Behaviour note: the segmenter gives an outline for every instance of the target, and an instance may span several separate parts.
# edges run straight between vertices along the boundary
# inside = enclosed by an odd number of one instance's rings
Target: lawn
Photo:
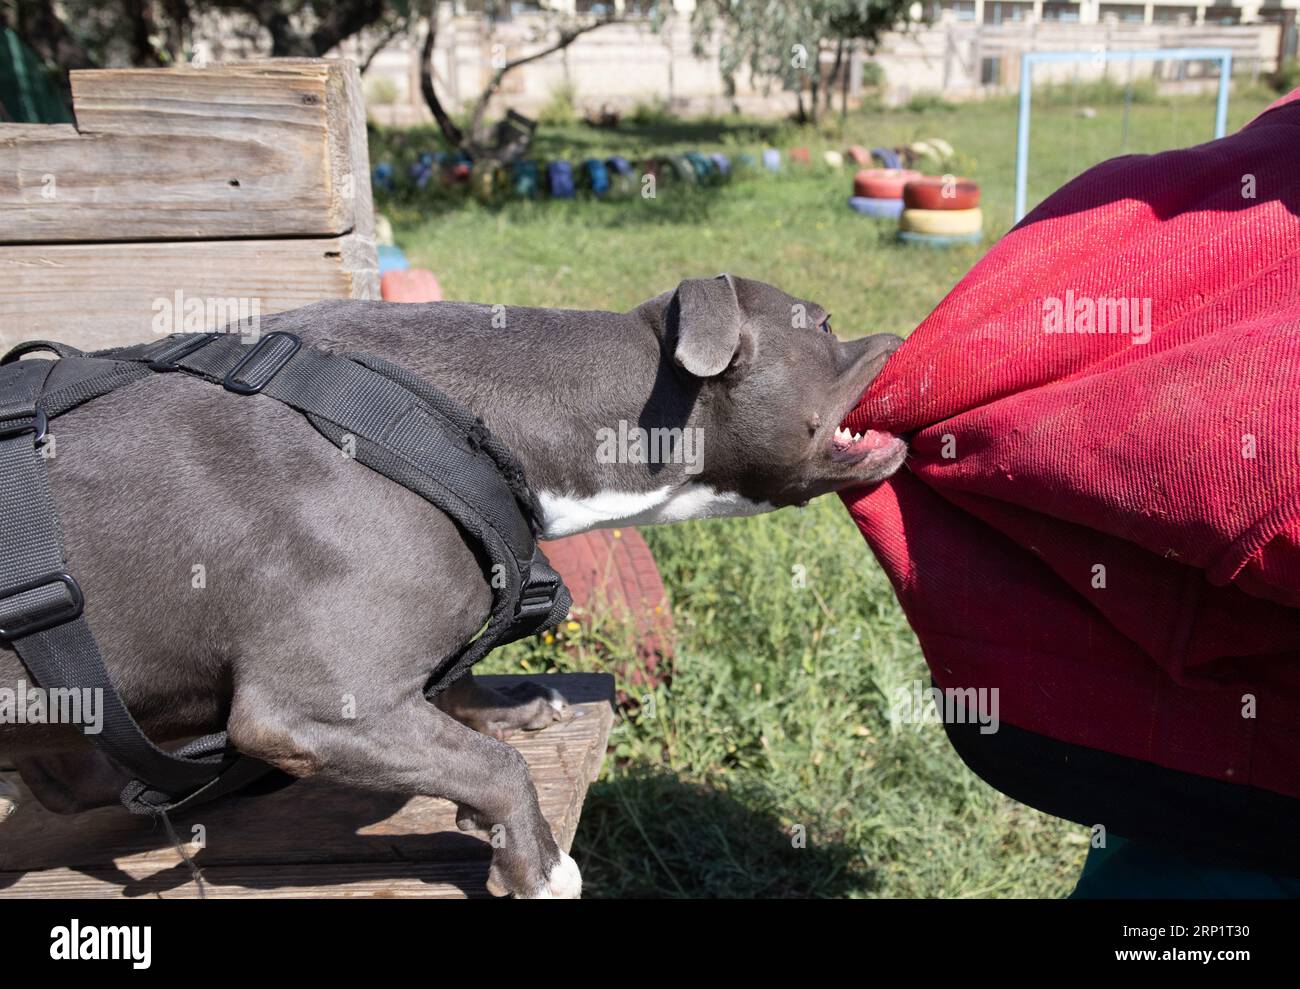
[[[746,520],[716,520],[645,530],[672,598],[678,633],[675,676],[648,704],[619,718],[601,779],[591,791],[573,850],[594,896],[697,896],[1058,897],[1070,892],[1087,847],[1086,830],[1017,805],[977,780],[951,751],[940,726],[892,726],[887,714],[897,691],[927,677],[921,653],[884,577],[837,499],[825,498],[809,507]],[[511,202],[495,208],[441,197],[379,199],[412,263],[435,270],[448,298],[523,305],[624,309],[674,286],[681,279],[726,271],[773,282],[834,312],[837,333],[910,332],[1012,222],[1016,106],[1001,100],[973,106],[861,111],[817,130],[736,120],[686,122],[660,119],[610,132],[577,125],[544,128],[537,152],[542,158],[687,150],[738,152],[803,144],[813,149],[813,167],[740,179],[710,190],[661,185],[656,198],[622,202]],[[861,218],[845,207],[852,171],[832,172],[818,163],[820,152],[847,144],[888,145],[941,136],[957,149],[957,168],[983,184],[986,243],[946,252],[895,244],[890,223]],[[1034,114],[1031,203],[1096,161],[1121,153],[1121,103],[1061,90]],[[486,661],[484,671],[603,669],[631,654],[625,630],[600,627],[510,647]],[[1128,152],[1196,144],[1211,137],[1212,98],[1158,100],[1146,92],[1130,111]],[[394,155],[391,135],[375,135],[372,162],[438,146],[429,135],[408,131]],[[1234,92],[1230,129],[1266,106],[1266,93]]]

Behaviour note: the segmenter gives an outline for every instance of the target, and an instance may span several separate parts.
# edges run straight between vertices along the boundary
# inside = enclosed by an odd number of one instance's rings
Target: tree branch
[[[375,57],[395,38],[409,27],[409,15],[397,17],[374,45],[358,66],[359,73],[364,74]]]
[[[482,122],[491,99],[497,92],[506,74],[524,65],[540,59],[566,48],[583,35],[611,24],[620,22],[621,18],[615,14],[587,24],[561,31],[558,40],[551,46],[530,54],[507,62],[494,72],[478,101],[473,112],[470,130],[475,139],[481,138]]]

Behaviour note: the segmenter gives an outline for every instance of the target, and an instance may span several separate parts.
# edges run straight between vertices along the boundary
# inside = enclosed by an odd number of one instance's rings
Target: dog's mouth
[[[875,454],[893,449],[901,441],[891,433],[868,429],[863,432],[854,433],[842,425],[833,435],[830,444],[830,453],[832,460],[842,463],[856,464]]]
[[[840,464],[872,467],[883,464],[895,458],[906,445],[905,441],[889,432],[868,429],[860,432],[853,432],[842,424],[834,433],[829,443],[829,454],[832,461]]]

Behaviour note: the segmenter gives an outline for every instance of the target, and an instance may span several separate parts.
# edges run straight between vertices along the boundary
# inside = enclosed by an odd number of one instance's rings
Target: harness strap
[[[72,354],[57,364],[95,363],[58,385],[50,361],[27,361],[7,370],[0,408],[0,527],[7,549],[0,557],[0,638],[7,638],[43,687],[98,687],[104,694],[104,730],[94,741],[135,777],[122,793],[123,803],[134,813],[153,814],[181,810],[243,786],[272,768],[230,750],[225,733],[211,734],[171,752],[156,747],[137,726],[113,686],[82,610],[81,590],[68,572],[40,446],[44,438],[46,418],[153,372],[181,371],[215,382],[240,395],[265,395],[303,412],[319,431],[364,464],[411,489],[445,511],[483,549],[493,566],[494,607],[484,631],[432,673],[424,693],[432,698],[495,647],[533,633],[564,618],[572,601],[535,541],[535,506],[518,461],[470,412],[405,369],[368,355],[334,355],[306,346],[293,334],[275,331],[250,346],[230,334],[190,334],[83,358]],[[59,346],[20,346],[24,353]]]

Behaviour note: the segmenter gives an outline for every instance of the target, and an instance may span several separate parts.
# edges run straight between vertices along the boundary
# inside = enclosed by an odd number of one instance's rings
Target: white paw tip
[[[582,881],[579,869],[575,861],[565,852],[561,851],[559,860],[550,872],[547,882],[525,898],[534,899],[558,898],[563,899],[577,899],[581,897]]]
[[[548,702],[550,707],[557,713],[563,713],[567,706],[566,702],[561,694],[553,688],[547,688],[548,692]]]

